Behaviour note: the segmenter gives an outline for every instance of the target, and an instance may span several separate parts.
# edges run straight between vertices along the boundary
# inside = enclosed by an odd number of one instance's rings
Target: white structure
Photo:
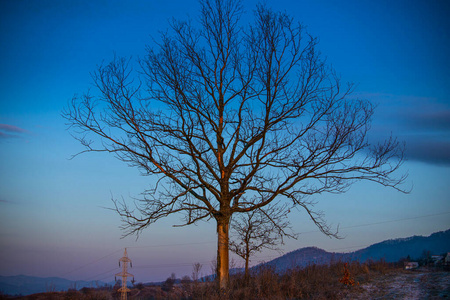
[[[450,252],[448,252],[445,257],[444,261],[444,265],[448,265],[446,266],[450,265]]]
[[[419,266],[418,262],[406,262],[405,265],[405,270],[415,269],[419,267]]]
[[[128,258],[126,249],[125,247],[124,255],[119,261],[119,267],[121,262],[122,262],[122,273],[118,273],[114,276],[118,276],[122,277],[122,287],[117,291],[121,292],[121,300],[127,300],[127,293],[131,290],[127,288],[127,277],[133,277],[134,280],[134,275],[127,272],[128,263],[130,263],[131,268],[132,267],[132,263],[131,259]]]

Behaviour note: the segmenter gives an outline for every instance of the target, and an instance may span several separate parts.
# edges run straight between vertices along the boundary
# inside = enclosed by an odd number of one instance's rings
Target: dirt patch
[[[440,299],[445,298],[450,299],[450,272],[433,272],[420,270],[418,271],[404,271],[385,275],[374,279],[367,283],[360,285],[359,289],[347,297],[345,299]]]

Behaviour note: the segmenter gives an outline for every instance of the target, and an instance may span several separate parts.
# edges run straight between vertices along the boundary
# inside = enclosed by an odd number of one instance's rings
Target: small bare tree
[[[248,282],[249,278],[249,267],[250,257],[266,248],[266,249],[279,250],[279,245],[284,243],[283,237],[297,238],[293,232],[288,219],[288,214],[291,210],[284,205],[280,205],[276,203],[267,207],[268,208],[254,210],[246,214],[241,214],[231,220],[231,229],[230,250],[243,259],[245,263],[245,281]]]
[[[171,22],[171,31],[164,34],[154,48],[149,47],[145,58],[139,60],[141,71],[135,78],[130,60],[117,58],[107,65],[101,65],[93,75],[96,93],[75,97],[63,114],[71,127],[74,135],[86,148],[85,152],[107,152],[152,178],[153,186],[131,207],[125,202],[115,202],[117,212],[123,218],[125,234],[137,234],[156,221],[174,213],[184,213],[183,226],[203,220],[214,219],[217,224],[218,244],[217,265],[220,288],[227,288],[229,278],[229,223],[232,215],[263,209],[276,200],[303,208],[322,232],[329,235],[335,234],[315,210],[309,196],[321,193],[343,193],[357,180],[367,180],[398,189],[405,177],[393,175],[403,162],[403,152],[397,141],[391,138],[378,145],[369,145],[367,137],[374,106],[368,101],[349,98],[352,86],[343,87],[335,72],[325,64],[316,48],[317,40],[309,35],[285,13],[278,13],[260,5],[255,11],[253,25],[241,25],[242,6],[239,0],[202,0],[198,28],[191,22]]]
[[[202,264],[198,263],[195,263],[194,265],[193,263],[192,279],[195,283],[196,282],[199,280],[200,276],[200,272],[202,268]]]

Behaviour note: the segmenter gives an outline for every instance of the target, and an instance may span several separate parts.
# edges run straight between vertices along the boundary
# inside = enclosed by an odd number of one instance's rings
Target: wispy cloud
[[[409,109],[398,113],[399,119],[399,123],[405,132],[405,137],[407,148],[406,153],[409,159],[416,160],[429,163],[450,165],[450,107],[443,105],[434,105],[430,102],[429,105],[424,105],[413,110]]]
[[[22,134],[27,134],[30,133],[26,130],[16,126],[8,124],[0,124],[0,139],[16,138],[20,138]]]
[[[374,128],[375,139],[388,135],[391,133],[401,141],[406,142],[406,155],[408,160],[413,161],[419,161],[427,163],[445,165],[450,165],[450,102],[439,99],[420,97],[414,97],[399,95],[380,94],[371,96],[379,101],[378,113],[375,117],[377,118]]]
[[[444,140],[440,140],[437,138],[430,138],[426,137],[422,138],[418,138],[413,136],[406,141],[406,155],[409,160],[415,160],[424,162],[428,163],[444,165],[450,165],[450,141]]]
[[[24,133],[28,132],[26,130],[13,125],[5,124],[0,124],[0,130],[2,130],[12,132],[20,133]]]
[[[3,200],[5,199],[0,199],[0,204],[10,204],[15,203],[13,201]]]
[[[419,130],[444,131],[450,132],[450,109],[446,110],[420,111],[416,112],[408,116],[403,115],[403,117],[409,128],[413,128]]]

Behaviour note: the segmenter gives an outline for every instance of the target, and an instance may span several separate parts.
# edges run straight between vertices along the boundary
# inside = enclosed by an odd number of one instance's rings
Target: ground
[[[432,271],[424,269],[423,270],[403,271],[393,273],[378,277],[365,284],[361,284],[358,289],[348,295],[345,299],[439,299],[446,298],[450,299],[450,272],[440,271]]]
[[[335,277],[329,277],[320,271],[332,272],[327,267],[317,268],[310,268],[293,274],[298,276],[306,275],[297,281],[287,282],[288,277],[275,277],[265,281],[264,273],[256,278],[251,287],[246,287],[233,291],[230,295],[230,300],[237,299],[265,299],[269,300],[286,299],[334,299],[338,300],[371,299],[450,299],[450,271],[423,268],[415,270],[404,270],[400,268],[380,268],[374,272],[373,267],[387,265],[379,262],[370,269],[365,265],[359,265],[362,271],[356,273],[355,268],[349,268],[348,276],[355,285],[348,284],[346,285]],[[158,286],[136,286],[128,295],[128,300],[163,299],[200,299],[211,300],[222,299],[222,297],[214,292],[214,283],[185,283],[176,285],[168,290]],[[36,294],[23,297],[10,297],[0,295],[0,299],[50,300],[71,299],[91,300],[96,299],[112,300],[119,299],[120,295],[112,290],[86,289],[82,291],[59,292]],[[280,285],[273,285],[274,282],[284,283],[285,289],[297,287],[296,292],[291,294],[286,290],[280,290]],[[260,285],[258,289],[258,282],[269,288],[268,293],[262,296],[257,293],[262,291]],[[316,281],[321,277],[325,277],[325,281]],[[250,289],[249,294],[245,291]],[[342,265],[338,269],[342,269]]]

